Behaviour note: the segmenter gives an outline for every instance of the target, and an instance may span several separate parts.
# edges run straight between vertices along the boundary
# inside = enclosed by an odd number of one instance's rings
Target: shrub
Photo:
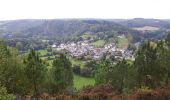
[[[159,88],[152,90],[147,87],[142,87],[142,88],[137,90],[134,94],[132,98],[134,99],[132,100],[170,100],[170,87]]]
[[[78,96],[78,100],[121,100],[121,96],[117,94],[117,91],[116,93],[111,85],[104,84],[106,85],[100,85],[93,87],[89,86],[84,89]]]
[[[81,75],[87,77],[91,77],[92,75],[92,69],[90,68],[84,67],[81,71]]]
[[[81,70],[80,66],[77,66],[77,65],[73,67],[73,72],[76,74],[80,75],[81,74]]]
[[[8,94],[6,88],[2,86],[0,88],[0,100],[14,100],[14,96],[12,94]]]

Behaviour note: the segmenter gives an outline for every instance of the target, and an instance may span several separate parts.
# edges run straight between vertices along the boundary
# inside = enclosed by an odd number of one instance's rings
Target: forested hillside
[[[0,22],[0,35],[1,37],[10,38],[10,37],[17,38],[41,37],[48,38],[52,38],[61,39],[61,37],[65,38],[73,38],[77,36],[78,35],[83,34],[89,32],[92,34],[95,34],[101,32],[103,33],[108,32],[114,34],[118,32],[120,32],[131,33],[133,37],[139,39],[140,35],[140,32],[139,32],[127,27],[128,26],[123,26],[118,23],[116,23],[112,21],[102,20],[98,20],[92,19],[88,20],[84,19],[85,20],[77,19],[67,20],[22,20],[6,21]],[[69,37],[68,36],[69,34]]]
[[[125,33],[129,33],[133,36],[133,40],[136,41],[140,41],[144,38],[148,39],[152,38],[157,39],[161,39],[166,37],[167,30],[168,32],[170,28],[170,21],[168,20],[148,19],[137,18],[135,19],[130,19],[126,20],[120,19],[115,20],[103,19],[76,19],[63,19],[43,20],[39,20],[27,19],[23,20],[5,21],[1,21],[0,24],[0,37],[11,38],[9,37],[16,38],[27,38],[32,37],[36,38],[40,37],[60,40],[64,38],[71,38],[71,39],[83,34],[87,33],[96,34],[101,32],[104,33],[110,33],[114,34],[123,32]],[[135,28],[141,28],[144,27],[158,28],[158,30],[154,31],[150,31],[147,29],[148,31],[144,31],[144,33],[138,30],[134,29]]]
[[[120,24],[127,27],[131,28],[135,30],[137,29],[138,31],[142,32],[142,38],[147,39],[162,39],[166,37],[168,31],[169,33],[170,29],[169,31],[170,27],[170,20],[163,19],[165,20],[157,19],[148,19],[140,18],[137,18],[133,19],[125,19],[127,20],[122,19],[116,20],[112,20],[112,21]]]
[[[113,20],[113,21],[121,24],[122,25],[130,27],[141,27],[146,26],[159,27],[169,29],[170,27],[170,20],[163,19],[165,20],[157,19],[148,19],[140,18],[136,18],[134,19],[120,20]]]

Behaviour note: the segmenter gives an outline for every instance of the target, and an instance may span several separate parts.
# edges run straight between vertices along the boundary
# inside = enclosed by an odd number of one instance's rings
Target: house
[[[54,43],[52,46],[52,48],[56,48],[57,47]]]

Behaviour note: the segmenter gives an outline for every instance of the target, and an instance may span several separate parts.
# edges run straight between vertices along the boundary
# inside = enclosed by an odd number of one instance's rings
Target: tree
[[[80,75],[81,73],[81,69],[79,65],[75,65],[73,68],[73,72],[76,74]]]
[[[19,50],[22,50],[23,46],[21,42],[17,42],[16,44],[16,48]]]
[[[39,91],[39,88],[43,82],[45,78],[46,73],[46,69],[47,70],[45,65],[39,57],[38,53],[37,53],[33,50],[32,49],[28,55],[27,59],[25,61],[26,66],[25,71],[28,78],[30,82],[30,83],[34,88],[34,92],[36,95]]]
[[[135,45],[131,44],[128,45],[128,50],[132,50],[134,52],[136,49]]]
[[[94,76],[94,71],[96,67],[97,64],[96,61],[93,60],[91,61],[86,62],[86,63],[83,69],[81,69],[81,75],[83,76],[90,77]]]
[[[165,84],[168,85],[169,84],[170,72],[170,59],[169,61],[170,57],[170,33],[169,33],[166,39],[164,40],[166,41],[160,41],[159,44],[160,56],[161,54],[160,59],[161,63],[163,68],[165,69]]]
[[[67,57],[63,54],[59,54],[58,58],[57,56],[56,58],[53,62],[52,71],[52,80],[53,78],[52,85],[52,90],[53,88],[52,92],[54,93],[55,92],[61,92],[61,91],[73,86],[73,75],[71,63]]]
[[[92,75],[92,69],[88,68],[89,67],[85,67],[81,69],[81,75],[87,77],[91,77]]]
[[[159,51],[158,49],[158,45],[154,42],[149,41],[145,43],[139,48],[134,64],[135,62],[135,67],[137,68],[138,74],[138,83],[140,87],[143,85],[147,86],[152,88],[160,85],[160,83],[163,79],[164,75],[164,69],[165,68],[161,67],[160,58],[159,60],[160,56],[160,55],[158,51]]]
[[[0,81],[2,85],[6,87],[7,91],[11,93],[24,93],[26,89],[26,84],[24,83],[28,81],[26,79],[25,77],[23,67],[24,69],[23,63],[20,56],[18,54],[16,50],[12,48],[8,48],[4,43],[5,42],[0,42]]]
[[[108,83],[110,78],[113,78],[109,76],[112,75],[110,73],[110,69],[114,68],[113,67],[113,66],[110,60],[106,60],[105,58],[102,58],[95,70],[95,82],[97,85],[100,84],[107,84]]]
[[[120,93],[122,93],[125,86],[125,82],[127,78],[128,72],[128,67],[130,66],[124,58],[123,60],[118,62],[114,68],[113,71],[112,76],[113,74],[114,80],[112,83],[113,86],[117,88]]]
[[[129,79],[131,79],[127,77],[129,76],[128,74],[130,73],[127,73],[132,71],[129,71],[130,67],[131,67],[129,63],[124,59],[121,61],[120,61],[115,65],[109,60],[102,60],[97,69],[95,75],[96,83],[99,84],[109,84],[113,86],[113,88],[114,88],[121,93],[122,93],[123,90],[126,86],[127,88],[129,84],[127,85],[128,78]]]

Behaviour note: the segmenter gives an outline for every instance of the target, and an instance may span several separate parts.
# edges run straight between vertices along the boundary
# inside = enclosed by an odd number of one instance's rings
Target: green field
[[[125,37],[121,37],[123,38],[117,38],[117,47],[119,48],[123,48],[127,47],[128,43],[128,39]]]
[[[40,53],[40,56],[43,56],[47,54],[48,53],[46,49],[45,50],[41,50],[37,51]]]
[[[97,37],[95,36],[97,35],[86,33],[81,36],[83,39],[93,38]]]
[[[80,66],[82,69],[85,65],[84,61],[78,60],[75,59],[70,57],[69,59],[74,67],[74,65],[76,65]]]
[[[81,89],[86,86],[90,85],[94,85],[95,84],[95,80],[92,78],[88,78],[76,75],[74,75],[74,87],[79,90],[80,89]]]
[[[103,47],[105,43],[105,40],[98,40],[90,44],[96,47]]]
[[[92,37],[92,35],[88,34],[83,34],[81,37],[84,39],[86,39],[90,37]]]

